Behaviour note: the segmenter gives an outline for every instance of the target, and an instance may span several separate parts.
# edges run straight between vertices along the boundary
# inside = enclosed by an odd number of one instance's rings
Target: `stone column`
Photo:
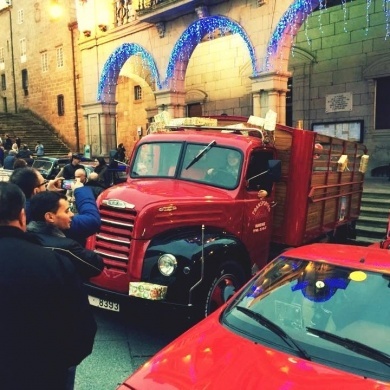
[[[274,110],[277,114],[277,122],[281,124],[285,124],[286,118],[286,96],[288,79],[292,74],[288,72],[284,73],[276,72],[264,72],[252,78],[253,110],[254,115],[264,117],[269,109]]]

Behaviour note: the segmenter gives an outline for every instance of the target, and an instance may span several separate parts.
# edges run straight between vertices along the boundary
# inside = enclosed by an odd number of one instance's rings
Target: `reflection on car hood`
[[[367,379],[292,356],[251,341],[231,332],[220,324],[218,318],[219,311],[203,321],[178,338],[156,355],[128,379],[124,382],[133,389],[176,389],[180,390],[193,389],[252,389],[273,390],[277,389],[304,390],[336,388],[355,389],[389,389],[390,385],[370,379]]]

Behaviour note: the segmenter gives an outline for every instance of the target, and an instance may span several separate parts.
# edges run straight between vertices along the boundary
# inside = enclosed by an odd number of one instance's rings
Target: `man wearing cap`
[[[77,169],[83,169],[85,170],[84,166],[80,164],[81,160],[81,155],[77,154],[72,154],[70,163],[64,166],[57,175],[56,178],[60,178],[61,177],[66,180],[75,179],[75,173]]]

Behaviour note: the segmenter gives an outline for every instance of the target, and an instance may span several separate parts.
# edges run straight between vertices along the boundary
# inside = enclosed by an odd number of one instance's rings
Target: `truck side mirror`
[[[268,163],[268,174],[271,180],[275,182],[277,182],[280,180],[281,176],[281,160],[269,160]]]

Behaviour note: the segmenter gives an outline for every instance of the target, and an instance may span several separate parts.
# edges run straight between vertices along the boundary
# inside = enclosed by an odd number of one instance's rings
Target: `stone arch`
[[[153,79],[157,87],[161,88],[159,76],[156,64],[150,53],[140,45],[135,43],[125,43],[119,47],[112,53],[104,64],[98,87],[97,101],[103,102],[115,102],[116,84],[119,74],[126,61],[133,55],[138,55],[141,57],[142,61],[149,69]]]
[[[168,87],[170,82],[179,71],[184,72],[187,65],[188,61],[196,47],[204,37],[218,29],[222,32],[230,32],[234,34],[238,34],[243,40],[251,58],[252,71],[253,75],[257,74],[257,69],[255,51],[253,46],[248,36],[241,26],[236,22],[224,16],[208,16],[200,19],[192,23],[179,38],[173,49],[168,63],[165,80],[163,81],[162,86],[166,88]],[[185,64],[183,68],[179,70],[178,66],[179,63]]]
[[[267,46],[266,57],[263,71],[274,71],[280,68],[280,63],[285,68],[281,71],[287,71],[289,54],[293,43],[293,38],[297,33],[309,14],[320,4],[320,0],[295,0],[283,15],[273,33]]]

